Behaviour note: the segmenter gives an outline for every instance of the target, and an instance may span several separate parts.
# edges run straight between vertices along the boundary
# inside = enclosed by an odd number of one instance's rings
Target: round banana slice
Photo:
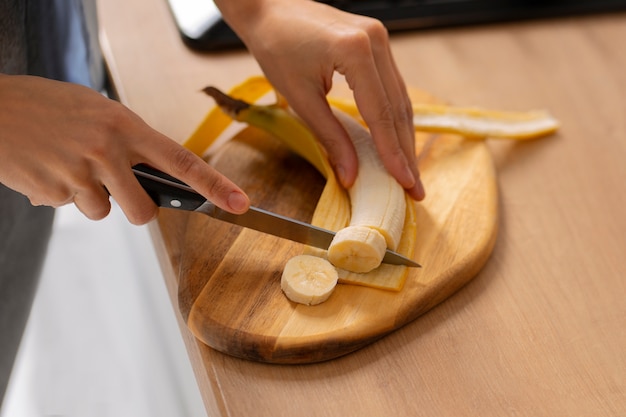
[[[386,251],[387,246],[385,238],[378,230],[365,226],[349,226],[338,231],[330,244],[328,251],[328,260],[336,267],[350,271],[360,273],[366,273],[378,267],[381,263]]]
[[[331,263],[324,259],[316,256],[308,255],[297,255],[289,260],[286,264],[284,268],[281,280],[281,287],[286,296],[292,301],[302,304],[311,305],[315,305],[324,302],[329,298],[337,283],[338,279],[338,273],[335,267]]]

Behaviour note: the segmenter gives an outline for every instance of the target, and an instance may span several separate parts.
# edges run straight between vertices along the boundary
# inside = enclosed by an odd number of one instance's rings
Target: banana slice
[[[385,238],[382,234],[375,229],[365,226],[349,226],[338,231],[335,236],[328,251],[328,258],[331,263],[337,267],[353,272],[360,273],[366,273],[378,267],[381,263],[386,251],[387,246]]]
[[[331,263],[324,259],[316,256],[308,255],[297,255],[289,260],[286,264],[283,271],[281,279],[281,288],[285,294],[290,300],[301,304],[312,305],[320,304],[328,299],[332,293],[338,281],[338,273],[335,267]]]

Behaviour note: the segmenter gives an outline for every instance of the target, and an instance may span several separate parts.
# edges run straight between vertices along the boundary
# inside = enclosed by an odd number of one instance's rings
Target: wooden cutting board
[[[315,307],[291,303],[281,292],[280,279],[284,264],[291,257],[304,251],[301,245],[221,222],[200,214],[162,210],[159,220],[162,232],[171,234],[167,240],[175,239],[177,248],[170,248],[178,268],[179,309],[190,330],[204,343],[224,353],[261,362],[293,364],[327,360],[355,351],[412,321],[451,295],[475,275],[488,259],[494,244],[498,225],[496,176],[490,153],[485,143],[445,134],[419,134],[417,140],[420,170],[427,193],[426,200],[417,204],[418,240],[413,258],[422,264],[422,269],[412,269],[404,287],[399,293],[350,285],[339,285],[328,301]],[[322,176],[304,160],[290,152],[274,138],[254,128],[247,128],[227,143],[211,158],[210,163],[238,184],[249,194],[254,205],[309,222],[324,184]]]

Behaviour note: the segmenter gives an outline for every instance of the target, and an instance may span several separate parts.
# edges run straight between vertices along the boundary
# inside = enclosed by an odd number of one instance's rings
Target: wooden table
[[[517,415],[550,416],[626,416],[626,185],[626,13],[397,34],[393,36],[393,51],[408,84],[430,92],[451,103],[514,110],[548,108],[563,124],[558,136],[524,143],[490,141],[498,173],[502,219],[494,252],[482,271],[456,294],[419,319],[370,346],[339,359],[313,365],[283,366],[255,363],[226,356],[195,341],[181,321],[181,330],[210,416],[494,416]],[[164,0],[108,0],[100,2],[104,49],[120,99],[153,126],[178,141],[186,139],[212,104],[197,91],[208,83],[227,89],[260,70],[246,51],[206,54],[193,53],[181,43]],[[176,311],[175,250],[163,234],[168,225],[158,221],[151,226],[166,282]]]

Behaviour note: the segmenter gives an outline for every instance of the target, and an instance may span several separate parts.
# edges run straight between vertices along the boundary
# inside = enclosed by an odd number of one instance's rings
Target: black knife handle
[[[188,211],[194,211],[208,200],[196,192],[190,187],[183,182],[167,174],[143,164],[134,165],[132,169],[140,184],[152,199],[159,207],[170,208]]]

